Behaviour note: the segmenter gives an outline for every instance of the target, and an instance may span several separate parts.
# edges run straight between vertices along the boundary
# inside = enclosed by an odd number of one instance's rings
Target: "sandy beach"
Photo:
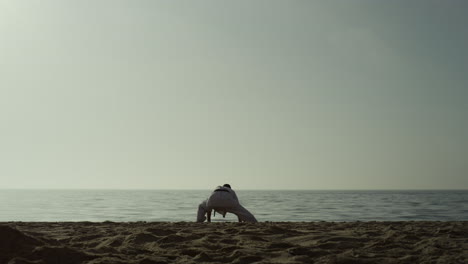
[[[81,264],[101,264],[124,263],[147,264],[180,263],[381,263],[468,263],[468,222],[268,222],[253,224],[228,222],[206,223],[172,222],[133,222],[127,223],[105,222],[101,223],[89,222],[9,222],[0,224],[0,264],[19,264],[33,263],[38,264],[60,263]]]

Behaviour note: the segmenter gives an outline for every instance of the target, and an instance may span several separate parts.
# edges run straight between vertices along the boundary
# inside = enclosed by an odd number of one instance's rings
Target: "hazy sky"
[[[208,189],[227,182],[237,189],[381,189],[468,188],[468,1],[328,1],[239,1],[41,0],[0,0],[0,188],[93,188]]]

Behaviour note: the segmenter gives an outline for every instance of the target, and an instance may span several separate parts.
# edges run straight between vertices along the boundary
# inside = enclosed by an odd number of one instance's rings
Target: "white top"
[[[221,189],[225,190],[230,193],[233,197],[233,199],[237,201],[238,202],[239,202],[238,198],[235,192],[235,191],[230,188],[221,186],[218,186],[215,190]]]

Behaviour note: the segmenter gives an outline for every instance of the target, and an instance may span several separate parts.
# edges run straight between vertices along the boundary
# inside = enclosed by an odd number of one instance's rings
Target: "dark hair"
[[[224,184],[223,187],[231,188],[230,184]]]

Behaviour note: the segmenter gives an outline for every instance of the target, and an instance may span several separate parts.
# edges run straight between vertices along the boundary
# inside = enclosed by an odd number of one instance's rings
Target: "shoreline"
[[[225,222],[200,223],[188,222],[20,222],[0,222],[0,263],[15,264],[47,264],[52,263],[85,264],[131,263],[138,264],[188,263],[342,263],[468,263],[468,221],[412,221],[300,222],[271,222],[249,223]]]

